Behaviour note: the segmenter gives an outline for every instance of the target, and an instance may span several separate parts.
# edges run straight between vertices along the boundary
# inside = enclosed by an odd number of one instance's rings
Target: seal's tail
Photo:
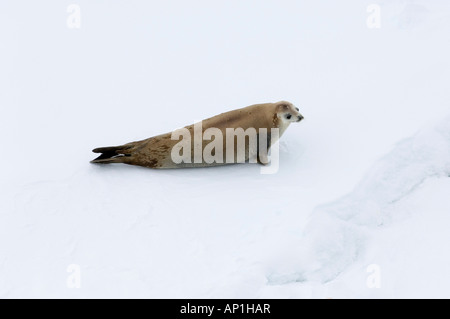
[[[127,159],[131,156],[131,151],[132,145],[127,144],[127,145],[118,146],[112,147],[107,147],[97,148],[92,151],[95,153],[100,153],[101,155],[95,159],[90,162],[93,163],[101,164],[120,163],[126,163]]]

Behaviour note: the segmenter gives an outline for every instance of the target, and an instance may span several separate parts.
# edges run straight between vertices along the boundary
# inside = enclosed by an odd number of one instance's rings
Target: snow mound
[[[407,220],[411,210],[399,209],[401,203],[409,201],[408,197],[430,179],[448,177],[450,173],[450,116],[437,125],[423,129],[413,137],[405,140],[400,143],[388,154],[378,161],[351,193],[336,201],[316,208],[305,228],[299,245],[301,258],[298,263],[300,271],[292,272],[285,270],[281,273],[274,273],[269,276],[269,283],[273,285],[311,281],[324,283],[332,281],[363,256],[367,249],[367,244],[371,240],[373,232],[383,226],[391,225],[395,222]]]

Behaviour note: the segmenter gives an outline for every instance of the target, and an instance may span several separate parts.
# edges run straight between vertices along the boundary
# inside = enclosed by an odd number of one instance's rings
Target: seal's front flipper
[[[266,153],[262,154],[261,152],[258,157],[258,163],[262,165],[268,165],[270,161],[269,162],[268,154]]]
[[[271,133],[267,131],[267,134],[258,134],[258,152],[257,156],[258,162],[259,164],[266,165],[270,163],[268,154],[270,149],[272,140],[271,139]]]

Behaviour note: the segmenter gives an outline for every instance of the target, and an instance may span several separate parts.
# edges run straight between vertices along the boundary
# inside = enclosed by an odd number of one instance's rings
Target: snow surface
[[[450,194],[450,3],[446,1],[198,1],[34,1],[0,2],[0,130],[4,153],[0,160],[0,298],[42,297],[46,298],[115,297],[132,298],[351,298],[450,297],[449,249]],[[239,165],[214,168],[159,171],[122,165],[100,166],[90,165],[93,147],[124,143],[163,133],[225,111],[254,103],[287,100],[299,107],[306,120],[289,128],[281,140],[280,169],[276,175],[261,175],[259,165]],[[374,2],[381,6],[382,22],[380,30],[366,27],[367,7]],[[66,28],[67,8],[70,3],[81,5],[81,29]],[[81,288],[68,287],[69,265],[80,266]],[[380,288],[369,288],[370,265],[379,267]]]

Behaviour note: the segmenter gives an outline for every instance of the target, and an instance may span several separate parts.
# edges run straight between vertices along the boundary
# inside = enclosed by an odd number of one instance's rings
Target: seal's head
[[[284,101],[283,101],[276,103],[276,111],[278,119],[285,125],[294,122],[299,122],[305,118],[299,113],[299,109],[292,104],[292,103]]]

